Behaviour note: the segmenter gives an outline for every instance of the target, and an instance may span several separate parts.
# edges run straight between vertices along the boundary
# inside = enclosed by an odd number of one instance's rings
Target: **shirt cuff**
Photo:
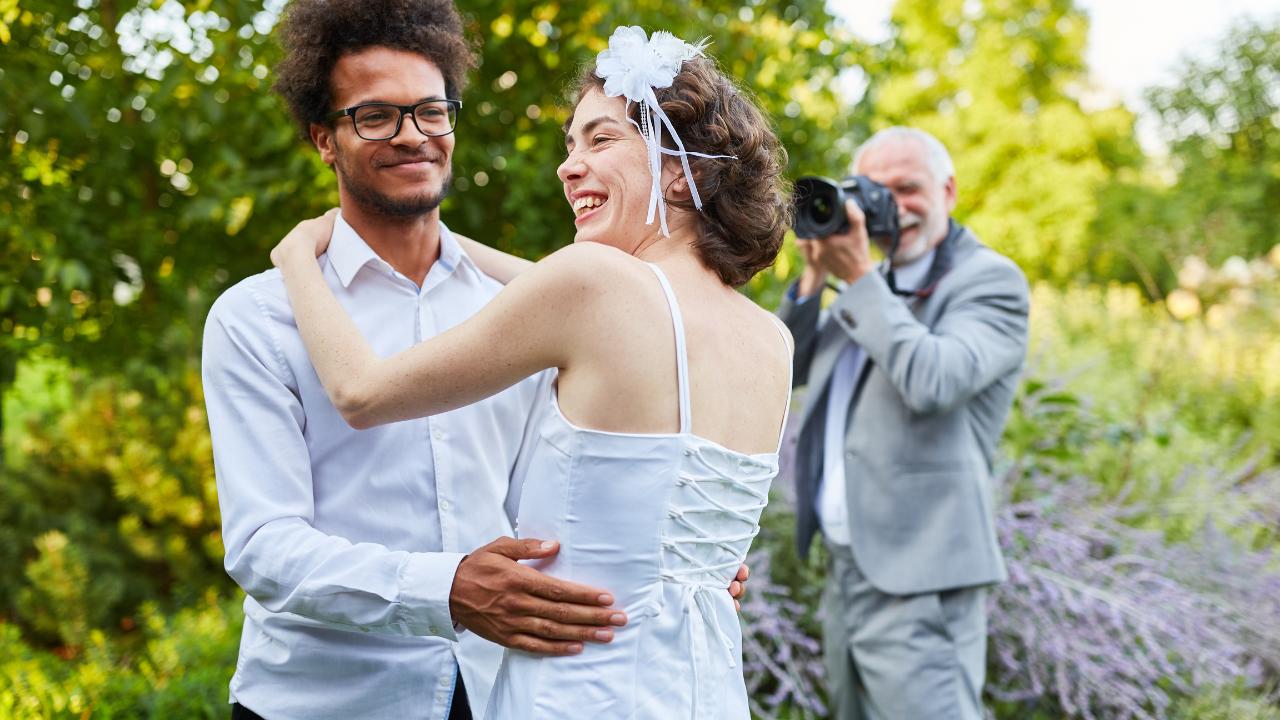
[[[399,570],[400,599],[405,621],[413,634],[436,636],[452,641],[458,640],[450,610],[449,603],[452,586],[457,569],[465,554],[461,553],[431,552],[427,553],[411,553]]]
[[[798,289],[798,282],[790,285],[786,291],[786,296],[796,307],[804,304],[813,298],[821,295],[821,292],[810,295],[803,296],[799,296]]]

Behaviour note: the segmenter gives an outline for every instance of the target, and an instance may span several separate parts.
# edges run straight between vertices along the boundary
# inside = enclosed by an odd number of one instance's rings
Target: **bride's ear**
[[[684,174],[678,163],[676,165],[676,171],[671,179],[666,185],[664,194],[669,198],[683,200],[691,198],[688,179]]]

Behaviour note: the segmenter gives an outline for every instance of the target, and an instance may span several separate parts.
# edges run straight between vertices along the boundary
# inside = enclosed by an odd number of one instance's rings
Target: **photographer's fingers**
[[[845,208],[851,227],[858,228],[865,226],[865,216],[855,201],[848,198],[845,202]]]

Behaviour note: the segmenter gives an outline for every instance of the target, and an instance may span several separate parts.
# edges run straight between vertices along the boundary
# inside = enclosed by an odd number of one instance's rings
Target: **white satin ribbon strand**
[[[661,108],[652,88],[647,87],[639,123],[629,118],[631,100],[627,101],[628,120],[638,129],[646,144],[649,164],[652,179],[649,205],[645,224],[652,224],[657,214],[662,234],[670,238],[666,217],[666,206],[661,190],[661,156],[666,155],[679,157],[695,208],[701,211],[702,203],[687,157],[693,156],[711,159],[738,159],[733,155],[716,155],[687,151],[668,117]],[[662,128],[665,125],[678,149],[674,150],[663,148],[661,144]]]

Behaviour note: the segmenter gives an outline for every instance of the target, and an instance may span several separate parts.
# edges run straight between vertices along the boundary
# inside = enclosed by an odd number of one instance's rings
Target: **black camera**
[[[887,238],[890,245],[896,245],[899,233],[899,223],[897,205],[889,189],[864,175],[845,177],[843,184],[824,177],[808,176],[798,179],[794,186],[795,209],[794,228],[799,238],[822,238],[845,231],[849,225],[844,207],[846,199],[853,199],[865,217],[865,226],[869,236]]]

